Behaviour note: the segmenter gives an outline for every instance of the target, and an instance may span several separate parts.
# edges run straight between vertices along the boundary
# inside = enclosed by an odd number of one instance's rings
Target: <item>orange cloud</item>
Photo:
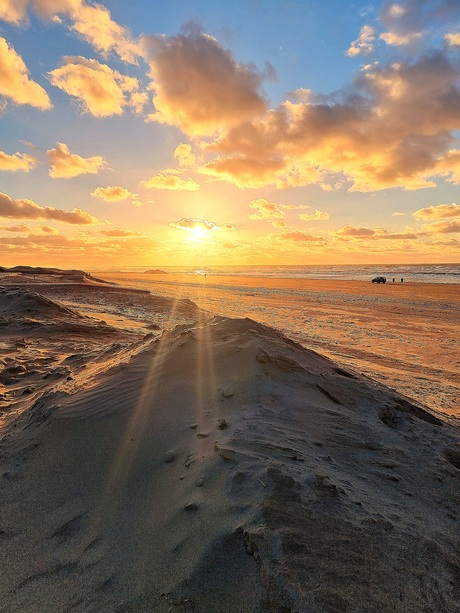
[[[452,221],[439,221],[429,224],[423,226],[423,231],[430,233],[456,233],[460,232],[460,220],[454,220]]]
[[[97,117],[103,117],[122,114],[125,107],[130,107],[136,112],[140,112],[148,97],[146,93],[139,91],[139,83],[136,78],[128,77],[93,59],[87,59],[81,56],[75,57],[66,56],[61,67],[47,73],[51,83],[71,96],[77,98],[83,110]]]
[[[277,219],[270,222],[275,229],[285,229],[289,227],[287,223],[286,222],[282,220]]]
[[[424,32],[415,32],[403,34],[399,34],[395,32],[385,32],[380,35],[380,39],[384,41],[387,45],[394,46],[402,46],[409,45],[419,39],[423,36]]]
[[[460,46],[460,32],[455,32],[457,33],[447,33],[445,36],[445,40],[449,46]]]
[[[11,155],[4,152],[0,150],[0,171],[23,171],[27,172],[38,164],[38,159],[35,157],[30,155],[17,152]]]
[[[89,213],[75,207],[72,211],[66,211],[47,206],[43,207],[28,199],[14,199],[5,194],[0,192],[0,217],[15,219],[51,219],[65,223],[86,225],[100,223],[98,219]]]
[[[39,228],[41,231],[42,232],[49,235],[55,235],[59,234],[58,230],[52,226],[44,225]]]
[[[230,50],[226,49],[213,37],[191,28],[191,32],[173,37],[161,36],[143,38],[145,53],[150,62],[155,111],[150,116],[150,120],[177,126],[185,133],[193,136],[212,134],[217,131],[226,131],[229,127],[238,125],[243,121],[264,113],[267,105],[259,90],[263,76],[259,74],[253,66],[237,63]]]
[[[239,187],[255,188],[277,183],[278,171],[283,171],[286,165],[284,161],[280,159],[270,159],[266,154],[260,158],[256,156],[252,157],[246,156],[239,156],[219,157],[213,161],[204,165],[199,168],[200,173],[218,178],[225,181],[235,184]]]
[[[138,45],[132,38],[128,30],[112,20],[110,11],[100,4],[90,5],[84,2],[78,2],[79,7],[69,12],[74,21],[71,29],[76,32],[96,50],[106,56],[112,51],[116,52],[123,61],[130,63],[137,63],[137,58],[140,53]]]
[[[174,157],[178,160],[179,166],[187,168],[195,166],[196,160],[195,156],[192,152],[192,149],[190,145],[181,143],[176,148],[174,153]]]
[[[455,203],[449,204],[445,204],[433,205],[425,208],[419,209],[412,214],[418,219],[429,220],[442,219],[454,217],[460,217],[460,205]]]
[[[372,191],[398,186],[406,190],[435,186],[432,176],[451,176],[454,183],[460,175],[460,151],[449,149],[460,124],[460,94],[457,69],[448,56],[438,52],[411,62],[399,62],[387,67],[373,65],[356,79],[353,89],[335,94],[333,98],[308,96],[306,101],[285,102],[263,116],[233,127],[219,137],[206,151],[218,153],[217,158],[199,170],[243,187],[270,185],[281,188],[312,183],[325,184],[324,176],[342,174],[351,185],[350,191]]]
[[[109,186],[106,188],[98,187],[90,194],[94,197],[98,198],[107,202],[119,202],[135,196],[128,190],[124,188],[117,186]]]
[[[281,219],[285,217],[285,214],[278,204],[270,202],[264,198],[258,198],[260,199],[253,200],[249,203],[249,207],[257,210],[257,213],[252,214],[248,215],[250,219],[259,220],[268,220]]]
[[[57,23],[62,23],[60,15],[64,15],[70,18],[71,22],[69,29],[75,32],[105,57],[111,52],[116,52],[123,61],[136,64],[136,58],[140,56],[140,51],[137,42],[133,40],[129,31],[114,21],[109,10],[99,3],[90,4],[82,0],[3,0],[0,9],[0,18],[13,24],[19,25],[27,19],[27,10],[30,5],[42,19],[51,20]]]
[[[323,237],[309,235],[302,232],[286,232],[279,234],[279,237],[284,240],[295,242],[324,242],[327,240]]]
[[[150,189],[151,188],[167,190],[182,191],[196,191],[200,189],[200,185],[192,179],[183,179],[177,175],[164,173],[160,173],[141,183],[143,186]]]
[[[24,224],[18,224],[20,225],[12,226],[0,226],[0,230],[4,231],[19,233],[30,232],[31,228],[28,226]]]
[[[346,53],[349,57],[353,57],[370,53],[374,50],[374,43],[376,35],[376,29],[369,25],[365,25],[361,28],[359,36],[356,40],[352,42],[350,47]]]
[[[49,97],[45,90],[37,83],[29,78],[28,73],[29,72],[23,60],[15,50],[4,38],[0,37],[0,94],[20,105],[29,105],[42,110],[50,109],[52,105]]]
[[[196,229],[204,231],[232,231],[236,228],[231,224],[225,224],[220,226],[211,221],[195,218],[184,218],[177,222],[170,222],[168,226],[178,229],[190,231],[196,230]]]
[[[380,239],[399,240],[414,240],[418,239],[420,235],[412,231],[398,232],[393,233],[388,231],[383,228],[372,229],[368,228],[360,227],[357,228],[349,225],[347,225],[334,232],[335,236],[360,239],[367,239],[376,240]]]
[[[29,1],[30,0],[2,0],[0,7],[0,19],[16,25],[19,25],[25,17],[26,13],[26,7]]]
[[[460,150],[456,149],[449,150],[438,158],[436,164],[436,173],[440,176],[447,176],[447,182],[458,185],[460,184]]]
[[[103,157],[99,156],[95,156],[88,158],[84,158],[76,154],[72,154],[64,143],[58,143],[56,147],[47,151],[47,154],[52,166],[49,172],[50,177],[55,178],[72,178],[84,174],[96,174],[104,167],[106,163]]]
[[[375,233],[375,231],[371,229],[362,227],[358,228],[348,225],[346,225],[336,231],[335,234],[339,236],[366,238],[372,237]]]
[[[132,231],[126,230],[101,230],[101,234],[106,236],[109,237],[126,237],[137,236],[141,236],[143,235],[139,232]]]
[[[299,218],[306,221],[312,221],[325,220],[329,219],[329,213],[318,210],[314,210],[314,214],[301,214],[300,213]]]

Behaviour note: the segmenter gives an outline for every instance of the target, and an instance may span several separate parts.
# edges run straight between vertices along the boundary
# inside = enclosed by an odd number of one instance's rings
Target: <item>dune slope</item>
[[[217,317],[202,325],[185,325],[146,344],[125,363],[120,363],[73,394],[63,391],[46,397],[29,413],[11,424],[1,440],[0,503],[0,608],[8,611],[227,612],[304,612],[359,611],[460,612],[460,534],[459,525],[460,437],[458,429],[368,378],[341,369],[331,361],[292,342],[274,330],[248,319],[238,320]]]

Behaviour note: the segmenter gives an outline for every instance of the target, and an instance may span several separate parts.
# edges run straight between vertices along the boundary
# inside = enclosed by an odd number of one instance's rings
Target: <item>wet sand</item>
[[[155,293],[173,298],[186,297],[211,312],[233,317],[250,317],[280,330],[306,347],[314,349],[346,366],[356,369],[383,382],[390,387],[429,406],[440,413],[460,416],[460,285],[408,283],[389,283],[381,285],[358,281],[265,278],[247,277],[172,275],[113,274],[99,273],[104,279],[132,286],[147,288]]]

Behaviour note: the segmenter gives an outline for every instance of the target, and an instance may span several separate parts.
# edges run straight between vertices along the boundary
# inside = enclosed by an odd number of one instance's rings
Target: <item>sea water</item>
[[[268,265],[256,266],[221,266],[205,265],[201,267],[179,266],[158,267],[171,274],[179,274],[217,276],[232,276],[255,277],[352,280],[369,281],[376,276],[385,276],[390,283],[394,277],[396,282],[401,282],[401,278],[406,282],[431,283],[449,283],[460,284],[460,264],[452,263],[442,264],[382,264],[374,265],[370,264],[362,265],[292,265],[272,266]],[[141,267],[122,267],[115,269],[97,270],[101,274],[105,272],[129,272],[133,273],[144,272],[152,267],[145,266]]]

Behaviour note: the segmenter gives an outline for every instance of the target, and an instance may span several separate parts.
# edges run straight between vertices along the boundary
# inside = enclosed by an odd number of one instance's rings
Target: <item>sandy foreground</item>
[[[423,406],[360,374],[297,344],[274,329],[247,318],[213,317],[190,302],[121,289],[86,277],[76,280],[55,273],[39,279],[21,273],[0,275],[1,415],[0,443],[0,612],[193,612],[205,613],[415,612],[460,612],[460,430],[455,420],[440,419]],[[60,297],[81,306],[81,310],[65,306]]]

